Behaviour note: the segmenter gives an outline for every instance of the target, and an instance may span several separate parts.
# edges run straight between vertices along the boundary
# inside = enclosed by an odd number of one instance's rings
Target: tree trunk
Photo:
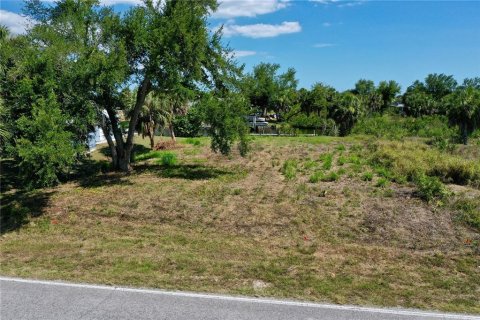
[[[175,142],[176,142],[176,136],[175,138],[174,128],[172,123],[169,124],[169,129],[172,141]]]
[[[110,149],[112,162],[112,167],[117,169],[118,165],[118,159],[116,147],[114,142],[110,135],[109,125],[108,127],[105,122],[105,118],[102,114],[102,123],[101,127],[108,144]]]
[[[150,123],[149,126],[148,134],[149,136],[151,149],[153,150],[153,149],[155,145],[154,139],[155,131],[155,125],[154,123]]]
[[[134,109],[130,120],[127,138],[125,143],[123,143],[123,136],[122,139],[121,146],[122,152],[118,152],[118,165],[116,169],[118,169],[125,172],[129,172],[131,169],[130,163],[131,159],[131,155],[133,147],[133,141],[135,129],[138,121],[140,111],[144,104],[146,96],[151,90],[151,84],[149,78],[146,76],[142,82],[138,90]]]
[[[131,169],[130,163],[131,161],[131,149],[130,152],[123,152],[123,153],[118,155],[117,158],[118,158],[117,162],[117,166],[116,168],[120,170],[125,172],[129,172]]]
[[[460,126],[462,142],[465,145],[469,144],[468,143],[468,135],[467,124],[464,122],[462,122]]]

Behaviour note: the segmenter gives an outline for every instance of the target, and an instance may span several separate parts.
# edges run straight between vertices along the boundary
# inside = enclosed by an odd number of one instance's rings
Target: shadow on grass
[[[0,187],[0,191],[2,194],[12,189],[17,189],[22,188],[23,181],[20,177],[17,167],[13,159],[0,159],[0,174],[1,180]]]
[[[124,173],[111,171],[112,166],[110,161],[102,160],[84,159],[75,166],[72,174],[70,175],[68,180],[76,182],[83,188],[95,188],[110,185],[130,185],[132,184]]]
[[[19,173],[19,169],[15,161],[2,159],[0,163],[1,192],[0,197],[0,234],[15,231],[28,222],[30,217],[37,217],[42,215],[48,203],[50,198],[55,192],[51,190],[47,191],[43,190],[26,190],[25,181]]]
[[[2,192],[0,211],[0,234],[2,234],[16,230],[28,222],[30,217],[37,217],[42,215],[46,206],[47,206],[50,198],[54,192],[52,191],[47,192],[39,190],[31,191],[26,191],[21,190],[5,194]]]
[[[133,183],[128,179],[128,175],[118,172],[111,172],[111,173],[92,175],[93,176],[88,176],[78,180],[79,185],[84,188],[96,188],[104,186],[121,185],[133,185]]]
[[[160,177],[165,178],[173,178],[191,180],[207,180],[217,178],[221,176],[230,175],[234,174],[233,172],[229,171],[206,166],[198,164],[192,164],[172,165],[168,166],[162,165],[143,165],[135,166],[134,173],[142,173],[147,172],[156,174]]]

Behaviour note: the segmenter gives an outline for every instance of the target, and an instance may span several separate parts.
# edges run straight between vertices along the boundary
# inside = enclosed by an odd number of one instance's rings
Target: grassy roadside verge
[[[350,304],[414,307],[450,311],[480,313],[480,304],[477,298],[480,287],[478,240],[479,231],[460,220],[454,207],[421,200],[414,185],[384,179],[360,154],[365,148],[363,138],[348,138],[263,137],[254,139],[253,152],[245,159],[235,155],[227,159],[210,153],[207,139],[182,140],[182,147],[169,152],[176,154],[176,163],[158,163],[158,157],[137,161],[137,168],[132,175],[100,174],[94,179],[68,183],[54,189],[38,191],[48,195],[40,207],[28,202],[34,195],[25,195],[26,199],[16,199],[16,210],[29,210],[33,216],[22,227],[1,234],[1,274],[15,276],[161,288],[292,298]],[[466,184],[459,187],[458,197],[477,197],[478,189]],[[310,179],[317,173],[319,179]]]

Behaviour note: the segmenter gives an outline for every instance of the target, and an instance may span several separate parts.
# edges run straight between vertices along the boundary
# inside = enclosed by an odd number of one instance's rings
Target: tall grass
[[[284,175],[287,180],[291,180],[295,178],[297,173],[298,167],[298,161],[295,159],[289,159],[285,161],[281,170],[282,174]]]
[[[407,137],[444,138],[454,138],[457,134],[458,130],[449,126],[448,119],[443,116],[425,116],[417,118],[413,117],[404,117],[399,115],[385,114],[383,115],[374,116],[364,118],[359,121],[352,130],[352,134],[361,134],[370,135],[392,139],[400,139]]]
[[[480,163],[476,161],[467,159],[446,153],[419,142],[391,142],[378,142],[370,145],[370,163],[384,171],[386,176],[392,174],[392,177],[404,178],[409,181],[414,181],[419,177],[425,175],[425,176],[438,177],[443,183],[453,183],[461,185],[471,185],[476,187],[480,187]]]

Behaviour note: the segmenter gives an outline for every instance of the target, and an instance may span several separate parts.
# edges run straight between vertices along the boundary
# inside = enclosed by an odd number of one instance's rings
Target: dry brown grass
[[[236,154],[227,158],[210,152],[207,139],[199,139],[201,145],[187,144],[177,150],[178,164],[171,167],[156,165],[154,159],[138,163],[134,172],[127,176],[112,173],[99,175],[93,179],[67,183],[49,191],[53,192],[38,216],[16,231],[4,233],[1,239],[1,273],[5,275],[75,281],[281,297],[354,304],[413,307],[480,313],[479,234],[455,220],[455,213],[446,206],[429,204],[415,197],[413,186],[392,184],[385,187],[375,187],[378,176],[371,181],[362,181],[361,176],[367,168],[352,163],[338,164],[339,156],[347,158],[355,146],[363,143],[353,139],[327,138],[274,138],[256,138],[251,154],[245,159]],[[335,155],[331,171],[340,172],[338,181],[309,183],[310,174],[321,169],[320,156],[326,153]],[[294,179],[286,180],[281,167],[288,158],[298,162]],[[469,187],[462,187],[462,192],[469,192]],[[259,281],[267,285],[253,285]]]

